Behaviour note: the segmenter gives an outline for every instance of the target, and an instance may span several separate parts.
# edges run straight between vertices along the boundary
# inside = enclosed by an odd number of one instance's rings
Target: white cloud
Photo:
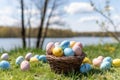
[[[64,9],[67,13],[72,14],[80,12],[89,12],[93,11],[93,7],[88,3],[84,2],[74,2],[69,5],[64,7]]]
[[[17,23],[19,22],[15,19],[11,17],[7,16],[1,16],[0,21],[0,25],[10,25],[11,26],[15,24],[16,23]]]
[[[77,21],[81,23],[86,22],[98,20],[100,20],[100,17],[98,16],[86,16],[88,17],[84,16],[86,17],[82,17]]]
[[[12,8],[10,7],[3,7],[5,8],[1,8],[0,11],[0,15],[4,15],[2,14],[6,15],[10,15],[14,12]]]

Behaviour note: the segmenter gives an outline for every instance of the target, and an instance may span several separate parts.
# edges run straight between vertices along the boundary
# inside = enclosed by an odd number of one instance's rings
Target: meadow
[[[110,70],[104,71],[103,71],[98,68],[94,68],[90,71],[89,72],[84,74],[82,73],[70,73],[66,75],[62,74],[55,74],[53,71],[52,72],[48,63],[44,63],[40,61],[35,63],[30,63],[30,70],[26,71],[21,71],[19,65],[18,67],[15,63],[16,58],[21,55],[24,56],[27,54],[25,53],[32,52],[34,56],[36,54],[42,55],[40,54],[45,54],[45,50],[37,49],[24,49],[24,50],[20,48],[15,48],[17,49],[14,49],[8,52],[6,51],[1,52],[1,53],[6,52],[9,54],[9,59],[8,61],[10,62],[11,68],[7,70],[0,70],[0,80],[120,80],[120,68],[113,67],[112,66]],[[83,50],[87,55],[87,57],[91,59],[92,61],[92,59],[97,57],[101,55],[105,57],[108,56],[112,57],[112,59],[119,58],[120,58],[120,45],[115,43],[116,44],[108,44],[100,45],[102,44],[94,45],[84,46]]]

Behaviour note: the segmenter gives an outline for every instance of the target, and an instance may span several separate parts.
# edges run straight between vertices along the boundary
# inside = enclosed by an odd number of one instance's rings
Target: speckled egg
[[[63,56],[64,55],[63,50],[61,47],[56,47],[54,48],[53,48],[52,52],[54,56],[59,57]]]
[[[26,71],[30,69],[30,65],[28,61],[24,60],[26,61],[24,61],[20,64],[20,68],[22,71]]]
[[[23,60],[24,62],[24,57],[23,56],[19,56],[18,58],[17,56],[16,63],[18,65],[20,65]]]
[[[82,50],[83,46],[82,43],[78,42],[76,42],[74,46],[79,46]]]
[[[91,64],[92,63],[90,59],[87,57],[84,58],[82,63],[87,63]]]
[[[43,62],[46,63],[47,62],[46,55],[40,55],[38,59],[38,60]]]
[[[81,73],[85,73],[89,72],[92,68],[90,64],[86,63],[80,66],[80,71]]]
[[[76,42],[77,41],[70,41],[70,47],[72,48]]]
[[[101,59],[95,58],[94,58],[92,62],[94,66],[99,67],[101,65],[102,61]]]
[[[8,60],[9,56],[8,57],[8,53],[4,53],[1,55],[1,59],[4,60]]]
[[[74,52],[76,56],[80,56],[82,53],[82,49],[78,46],[73,46],[72,49]]]
[[[30,62],[39,62],[39,60],[35,57],[31,57],[30,60]]]
[[[115,67],[120,67],[120,59],[115,59],[112,61],[112,65]]]
[[[29,61],[32,56],[32,52],[31,54],[30,52],[26,54],[25,59]]]
[[[46,54],[51,55],[52,55],[52,49],[55,47],[54,42],[49,42],[46,47]]]
[[[63,50],[64,49],[70,47],[70,41],[66,40],[62,41],[60,44],[60,48],[61,46]]]
[[[0,69],[5,70],[5,69],[9,69],[10,67],[10,63],[7,61],[4,60],[0,62]]]
[[[110,57],[105,57],[103,60],[103,62],[107,62],[107,61],[111,63],[112,63],[112,58]]]
[[[111,63],[107,61],[106,62],[102,62],[100,66],[100,69],[103,70],[109,70],[111,67]]]
[[[65,48],[64,51],[64,55],[67,56],[74,56],[74,51],[70,48]]]

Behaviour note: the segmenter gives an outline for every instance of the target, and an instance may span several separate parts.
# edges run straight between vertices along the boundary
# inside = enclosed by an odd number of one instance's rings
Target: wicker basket
[[[74,56],[64,57],[66,56],[60,57],[56,57],[52,55],[46,55],[46,57],[48,61],[48,62],[50,65],[51,70],[55,72],[56,73],[67,73],[72,71],[77,72],[75,71],[79,71],[80,66],[83,60],[86,55],[85,53],[81,53],[83,54],[80,56]]]

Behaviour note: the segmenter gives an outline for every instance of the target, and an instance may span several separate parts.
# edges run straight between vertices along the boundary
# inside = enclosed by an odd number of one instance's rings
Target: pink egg
[[[102,56],[98,56],[97,59],[103,60],[105,58]]]
[[[55,46],[53,42],[49,42],[46,47],[46,54],[51,55],[52,54],[52,50]]]
[[[30,52],[26,54],[25,59],[29,61],[32,56],[32,52],[31,54]]]
[[[102,62],[102,60],[95,58],[94,58],[92,62],[94,66],[99,67]]]
[[[20,63],[20,68],[22,71],[26,71],[30,69],[30,65],[28,61],[22,61],[21,65]]]
[[[79,46],[82,50],[83,46],[82,43],[78,42],[76,42],[74,46]]]
[[[73,46],[72,49],[74,52],[76,56],[80,56],[82,53],[82,49],[78,46]]]

